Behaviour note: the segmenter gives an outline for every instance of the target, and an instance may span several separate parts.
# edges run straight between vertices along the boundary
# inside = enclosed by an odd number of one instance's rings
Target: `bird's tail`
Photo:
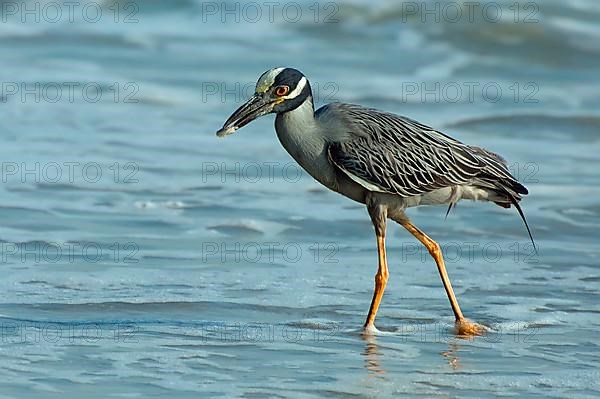
[[[490,194],[489,199],[501,207],[506,208],[515,207],[524,223],[534,248],[537,254],[537,248],[530,229],[522,209],[519,203],[524,195],[528,194],[527,188],[520,183],[510,172],[506,161],[500,156],[494,153],[478,147],[471,147],[486,164],[486,168],[482,172],[475,180],[474,185],[486,191]]]

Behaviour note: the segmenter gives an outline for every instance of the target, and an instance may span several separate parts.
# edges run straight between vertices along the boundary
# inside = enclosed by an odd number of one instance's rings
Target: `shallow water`
[[[319,4],[317,18],[312,3],[305,2],[300,22],[276,6],[273,23],[264,4],[262,17],[222,14],[205,3],[190,1],[121,3],[116,23],[112,2],[105,3],[103,17],[93,24],[76,12],[74,21],[20,21],[21,15],[4,12],[0,32],[3,67],[0,211],[0,240],[3,272],[0,307],[1,397],[254,397],[492,397],[597,397],[600,393],[598,366],[600,188],[598,175],[600,114],[600,32],[597,27],[600,9],[595,1],[547,2],[520,11],[517,20],[506,2],[502,19],[430,20],[394,2],[355,1]],[[296,66],[309,76],[319,105],[335,100],[360,103],[403,114],[438,128],[468,143],[484,146],[507,157],[513,171],[532,192],[522,203],[540,251],[537,256],[516,213],[486,204],[460,203],[444,222],[445,207],[410,210],[414,222],[440,242],[464,313],[491,329],[486,336],[469,341],[452,335],[452,316],[434,265],[422,248],[398,226],[390,226],[388,246],[391,277],[378,317],[379,337],[364,341],[358,333],[371,298],[376,262],[372,229],[364,207],[327,191],[301,171],[276,141],[270,117],[263,118],[223,141],[213,135],[232,110],[247,96],[260,72],[279,64]],[[67,82],[78,83],[70,101]],[[63,95],[54,102],[59,85]]]

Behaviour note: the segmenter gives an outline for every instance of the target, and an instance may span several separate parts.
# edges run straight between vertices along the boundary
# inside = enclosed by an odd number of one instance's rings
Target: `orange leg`
[[[375,276],[375,287],[373,297],[364,327],[364,334],[373,334],[376,330],[374,324],[375,319],[388,279],[389,275],[386,258],[385,243],[385,234],[378,233],[377,236],[378,260],[378,270]]]
[[[406,218],[398,222],[421,242],[428,250],[430,254],[436,262],[445,290],[450,302],[456,321],[456,331],[458,335],[465,336],[481,335],[484,331],[483,327],[467,320],[464,316],[460,308],[446,270],[440,247],[436,242],[415,226]]]

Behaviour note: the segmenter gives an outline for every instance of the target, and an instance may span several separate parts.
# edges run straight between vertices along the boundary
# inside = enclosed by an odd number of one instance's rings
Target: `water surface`
[[[499,20],[426,21],[395,2],[337,2],[331,10],[323,3],[316,23],[310,1],[303,4],[303,19],[294,23],[278,7],[272,23],[265,15],[254,22],[216,14],[203,3],[191,0],[173,2],[136,1],[137,9],[123,9],[116,23],[108,1],[102,19],[94,24],[83,19],[21,23],[18,13],[0,24],[3,89],[0,205],[2,260],[0,313],[3,397],[288,397],[292,398],[335,397],[597,397],[600,393],[598,364],[600,191],[597,169],[599,158],[600,53],[599,8],[595,1],[543,1],[526,24],[524,7],[515,24],[509,2],[501,2],[505,15]],[[487,336],[473,340],[457,339],[452,333],[452,316],[432,260],[401,227],[390,225],[388,246],[391,277],[377,321],[383,335],[364,341],[358,333],[371,299],[376,258],[372,227],[363,207],[328,191],[301,171],[277,142],[269,116],[222,141],[213,134],[250,91],[260,72],[277,65],[296,66],[310,77],[318,105],[336,100],[363,104],[410,116],[469,143],[484,146],[507,157],[513,171],[532,192],[522,203],[540,250],[536,256],[516,213],[486,204],[460,203],[444,222],[445,208],[411,209],[412,220],[441,244],[464,313],[491,328]],[[22,91],[21,83],[31,86],[40,83],[40,101]],[[61,99],[51,102],[56,83],[64,89]],[[71,102],[64,83],[78,83]],[[96,101],[93,91],[99,88],[103,96]],[[123,21],[132,10],[133,24]],[[324,21],[332,10],[334,21]]]

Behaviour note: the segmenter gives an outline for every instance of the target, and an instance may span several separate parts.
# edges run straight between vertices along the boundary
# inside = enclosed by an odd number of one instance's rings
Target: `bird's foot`
[[[463,318],[463,319],[456,320],[455,325],[455,333],[457,337],[462,338],[471,338],[476,336],[480,336],[484,335],[487,330],[487,328],[482,325],[478,324],[467,319]]]
[[[378,335],[380,333],[378,329],[376,328],[374,324],[368,324],[364,326],[362,331],[361,334],[362,336],[366,337]]]

